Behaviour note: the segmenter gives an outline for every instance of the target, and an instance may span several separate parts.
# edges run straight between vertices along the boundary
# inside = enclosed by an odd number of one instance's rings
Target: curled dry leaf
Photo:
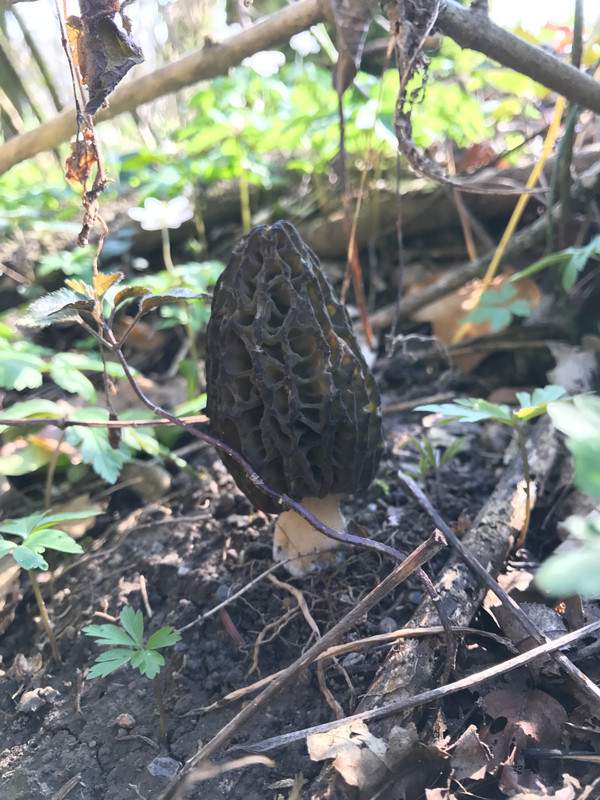
[[[120,11],[119,3],[114,0],[80,0],[81,19],[72,15],[67,21],[67,27],[69,42],[73,50],[73,58],[81,73],[82,81],[88,88],[89,99],[85,109],[86,113],[93,115],[102,105],[108,96],[132,67],[144,60],[142,52],[129,35],[129,21]],[[123,20],[123,30],[118,26],[114,18],[120,12]]]

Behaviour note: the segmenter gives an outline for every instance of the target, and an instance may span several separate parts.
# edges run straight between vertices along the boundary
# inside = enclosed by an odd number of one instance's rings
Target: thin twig
[[[489,679],[506,673],[531,662],[542,655],[553,654],[563,647],[600,630],[600,619],[584,627],[547,642],[518,656],[447,685],[406,698],[369,711],[355,714],[342,719],[264,740],[255,744],[235,748],[257,753],[266,752],[303,739],[314,734],[325,733],[355,721],[367,721],[380,719],[420,705],[436,701],[465,689],[469,689]]]
[[[362,616],[367,613],[411,574],[434,556],[444,545],[443,537],[435,535],[414,551],[340,621],[273,682],[257,697],[251,701],[214,737],[191,758],[186,767],[160,798],[160,800],[172,800],[179,785],[187,773],[201,762],[211,757],[235,735],[246,722],[250,719],[286,686],[292,681],[312,662],[341,636],[355,625]]]
[[[537,642],[541,644],[546,641],[546,637],[529,618],[515,601],[499,584],[473,554],[464,547],[462,543],[432,505],[416,482],[402,471],[397,471],[397,476],[399,480],[427,513],[449,542],[457,551],[465,562],[487,587],[491,590],[513,615],[527,633]],[[553,657],[578,685],[590,700],[595,704],[600,704],[600,689],[562,653],[554,653]]]

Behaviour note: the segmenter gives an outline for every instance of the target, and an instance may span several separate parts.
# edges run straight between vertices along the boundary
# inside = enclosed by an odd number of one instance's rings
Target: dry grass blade
[[[271,768],[275,767],[275,763],[267,757],[255,755],[251,755],[231,760],[219,765],[207,762],[191,771],[187,774],[179,787],[175,798],[183,798],[185,791],[191,787],[196,783],[212,779],[229,771],[255,765],[263,765]]]

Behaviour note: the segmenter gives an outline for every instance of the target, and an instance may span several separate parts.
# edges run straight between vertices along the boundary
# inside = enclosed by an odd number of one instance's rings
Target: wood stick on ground
[[[487,680],[501,675],[532,662],[540,656],[553,653],[566,646],[600,631],[600,619],[588,625],[559,637],[492,667],[485,669],[454,682],[372,710],[360,712],[353,715],[316,726],[265,740],[242,748],[232,748],[232,750],[242,749],[254,753],[263,753],[304,739],[310,735],[331,731],[342,725],[346,725],[354,721],[373,721],[438,700],[460,691],[474,687]],[[320,800],[321,796],[317,797],[312,793],[311,800]]]
[[[403,641],[393,648],[358,709],[358,713],[369,711],[392,702],[403,701],[437,685],[443,645],[430,639]],[[512,499],[523,476],[522,458],[518,454],[508,466],[490,497],[477,516],[462,542],[463,546],[493,575],[500,571],[514,542],[517,532],[510,524]],[[488,588],[459,555],[453,555],[443,574],[434,583],[453,625],[469,625],[479,607]],[[539,497],[558,455],[559,449],[557,438],[549,420],[541,419],[533,429],[528,441],[528,454],[531,473],[535,476]],[[308,798],[331,797],[344,797],[343,780],[330,766],[326,766],[302,796]],[[393,726],[405,727],[412,719],[408,713],[389,715],[373,726],[372,734],[386,741]],[[406,627],[426,627],[436,623],[431,602],[427,599],[421,603]],[[443,532],[449,528],[437,513],[433,522]],[[382,763],[382,781],[387,767]],[[592,692],[592,687],[586,686],[588,697]],[[562,654],[556,654],[554,658],[566,659]]]
[[[203,747],[189,760],[184,769],[161,796],[159,800],[173,800],[177,795],[179,786],[188,772],[201,762],[210,758],[222,747],[262,708],[323,652],[354,626],[363,615],[367,613],[411,574],[417,570],[445,545],[445,541],[441,535],[434,535],[407,557],[404,562],[397,567],[338,623],[310,648],[281,675],[247,705],[209,742]]]

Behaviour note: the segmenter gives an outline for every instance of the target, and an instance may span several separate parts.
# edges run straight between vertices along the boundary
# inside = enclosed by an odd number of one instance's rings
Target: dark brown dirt
[[[170,495],[143,507],[130,491],[115,492],[105,517],[101,517],[85,545],[86,555],[77,562],[62,560],[54,583],[45,585],[64,662],[52,663],[29,591],[0,643],[5,672],[0,700],[2,800],[47,800],[79,776],[67,797],[85,800],[124,800],[157,797],[173,772],[236,713],[241,701],[205,713],[201,710],[231,692],[292,663],[314,637],[292,594],[264,579],[224,609],[229,619],[217,615],[192,623],[271,565],[272,519],[254,511],[234,485],[215,453],[205,446],[197,455],[198,480],[185,473],[174,474]],[[145,580],[152,620],[144,613],[148,633],[165,625],[190,626],[169,653],[160,677],[168,710],[167,741],[160,741],[153,682],[125,667],[108,677],[86,681],[79,700],[80,681],[100,650],[81,630],[87,624],[107,621],[97,611],[116,617],[125,602],[144,611],[140,580]],[[431,532],[430,523],[394,483],[394,467],[416,466],[417,457],[407,444],[407,435],[420,433],[419,414],[386,416],[386,450],[379,478],[366,495],[348,500],[346,517],[367,528],[371,535],[408,552]],[[294,580],[279,567],[275,576],[301,589],[319,630],[327,630],[394,566],[371,552],[349,552],[337,572]],[[313,667],[240,732],[234,743],[243,744],[334,719],[321,690]],[[452,524],[463,514],[473,518],[493,487],[501,455],[469,446],[442,470],[440,509]],[[275,752],[275,769],[258,766],[225,774],[204,785],[189,796],[249,800],[278,796],[273,785],[301,774],[310,779],[320,768],[308,758],[305,747],[298,745]],[[328,688],[347,714],[352,713],[384,658],[387,647],[340,659],[343,669],[330,664],[325,672]],[[399,627],[409,618],[422,589],[414,578],[383,603],[346,638],[351,640]],[[131,729],[119,728],[118,717],[129,713],[135,721]],[[41,650],[43,667],[32,675],[33,659]],[[389,403],[399,399],[392,387],[385,396]],[[481,431],[473,427],[470,442],[475,445]],[[439,571],[445,559],[441,555],[432,568]]]

